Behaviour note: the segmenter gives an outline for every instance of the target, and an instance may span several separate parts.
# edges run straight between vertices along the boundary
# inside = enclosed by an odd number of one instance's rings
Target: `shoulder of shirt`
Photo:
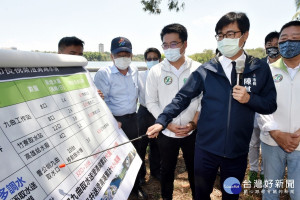
[[[154,66],[150,69],[148,73],[147,78],[147,80],[149,76],[151,79],[156,78],[158,78],[160,75],[162,71],[163,65],[163,61],[159,63]]]
[[[137,76],[138,78],[139,74],[138,72],[139,72],[137,67],[131,66],[130,65],[131,74],[130,72],[131,76]]]
[[[107,66],[103,67],[100,67],[98,71],[96,72],[99,73],[111,73],[112,69],[113,66]]]
[[[99,76],[103,78],[106,77],[110,76],[108,75],[111,74],[111,71],[108,66],[104,67],[98,68],[100,69],[96,72],[95,77],[99,77]]]
[[[163,61],[159,63],[154,66],[149,70],[149,74],[152,73],[159,71],[161,71],[162,67],[166,64],[164,61],[163,59]]]

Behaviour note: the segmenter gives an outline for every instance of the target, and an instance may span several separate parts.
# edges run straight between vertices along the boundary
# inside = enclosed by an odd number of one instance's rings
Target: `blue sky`
[[[0,27],[1,32],[0,43],[0,47],[16,47],[21,50],[57,51],[57,43],[62,37],[75,35],[85,41],[85,51],[98,51],[98,44],[103,42],[105,51],[110,51],[110,43],[113,38],[119,36],[125,36],[132,42],[134,54],[143,53],[145,49],[152,46],[157,48],[162,51],[161,45],[160,34],[161,29],[166,25],[172,23],[181,23],[187,28],[189,36],[188,39],[188,47],[186,53],[189,55],[197,52],[201,52],[205,49],[216,49],[216,43],[214,30],[216,22],[226,13],[232,11],[245,12],[248,16],[250,20],[250,32],[246,48],[264,47],[264,37],[270,32],[275,30],[279,31],[282,25],[291,20],[296,11],[294,0],[185,0],[186,4],[184,11],[178,12],[169,12],[166,7],[167,0],[162,0],[161,7],[163,12],[159,15],[150,15],[142,10],[142,5],[139,0],[22,0],[0,0]]]

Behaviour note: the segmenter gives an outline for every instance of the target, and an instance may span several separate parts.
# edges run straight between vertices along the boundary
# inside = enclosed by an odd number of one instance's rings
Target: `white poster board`
[[[131,143],[118,147],[68,165],[64,168],[57,167],[63,163],[68,163],[122,143],[128,141],[123,131],[118,128],[115,120],[104,102],[99,96],[89,74],[82,66],[88,64],[83,57],[75,56],[24,52],[9,50],[0,50],[0,170],[0,200],[12,199],[19,200],[39,200],[43,199],[50,200],[97,199],[127,199],[131,191],[133,184],[141,163],[140,159]]]

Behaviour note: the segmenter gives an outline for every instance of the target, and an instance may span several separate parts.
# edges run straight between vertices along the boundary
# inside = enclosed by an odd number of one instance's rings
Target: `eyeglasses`
[[[236,33],[242,32],[240,31],[228,31],[228,32],[224,34],[220,33],[216,35],[215,36],[216,40],[219,41],[223,40],[224,38],[228,38],[232,39],[235,38]]]
[[[176,48],[179,43],[183,43],[181,42],[172,42],[169,44],[164,43],[161,45],[163,49],[165,49],[172,48],[172,49]]]
[[[156,61],[160,59],[158,58],[148,58],[145,60],[150,62],[151,61]]]

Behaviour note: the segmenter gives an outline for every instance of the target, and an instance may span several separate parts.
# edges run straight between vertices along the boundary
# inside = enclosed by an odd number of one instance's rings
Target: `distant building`
[[[100,43],[99,46],[99,52],[102,53],[104,52],[104,44]]]

